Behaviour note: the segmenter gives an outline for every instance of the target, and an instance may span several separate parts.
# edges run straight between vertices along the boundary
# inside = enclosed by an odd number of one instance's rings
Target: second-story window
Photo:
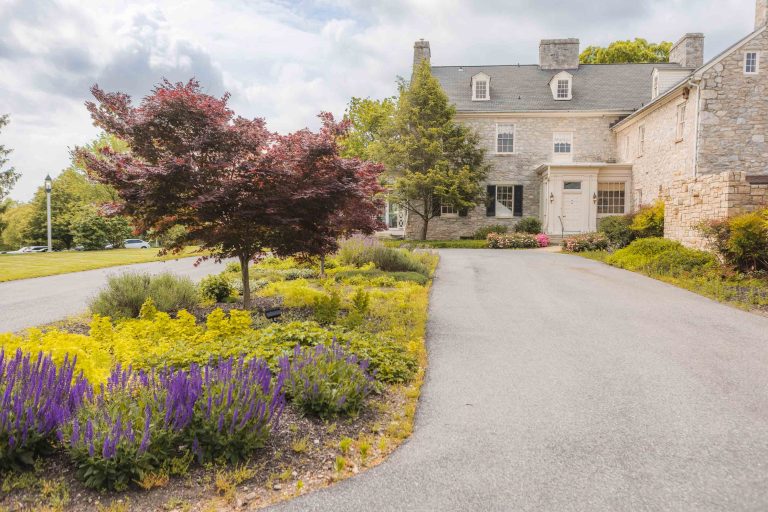
[[[744,74],[758,74],[758,52],[746,52],[745,56],[744,67]]]
[[[568,99],[570,96],[570,80],[564,79],[559,79],[557,82],[557,99]]]
[[[686,107],[685,103],[681,103],[683,104],[678,105],[677,110],[676,138],[678,142],[683,139],[685,130],[685,123]]]
[[[572,161],[572,152],[573,134],[568,132],[555,132],[553,135],[553,159],[557,161]]]
[[[496,152],[500,154],[510,154],[515,152],[515,125],[509,124],[497,124],[497,131]]]

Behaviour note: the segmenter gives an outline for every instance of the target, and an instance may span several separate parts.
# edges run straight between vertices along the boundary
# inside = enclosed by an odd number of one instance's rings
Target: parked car
[[[48,246],[25,246],[16,251],[10,251],[5,254],[24,254],[31,253],[48,252]]]
[[[127,249],[149,249],[150,245],[149,243],[140,239],[127,239],[123,241],[123,247]],[[110,244],[106,246],[105,245],[105,249],[110,249],[114,248],[114,244]]]

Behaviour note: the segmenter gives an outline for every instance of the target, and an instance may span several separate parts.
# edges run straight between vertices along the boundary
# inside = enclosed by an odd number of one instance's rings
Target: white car
[[[42,252],[47,252],[48,250],[47,246],[27,246],[25,247],[21,247],[19,250],[6,252],[6,254],[24,254]]]
[[[140,239],[126,239],[123,243],[123,247],[127,249],[149,249],[150,245],[149,243]],[[104,248],[109,249],[115,248],[111,243]]]

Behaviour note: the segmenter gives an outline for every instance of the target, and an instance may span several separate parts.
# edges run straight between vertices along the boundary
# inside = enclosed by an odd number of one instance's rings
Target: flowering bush
[[[123,490],[148,472],[155,471],[178,451],[184,430],[193,419],[194,405],[201,393],[201,380],[198,374],[182,371],[162,371],[156,374],[122,368],[118,365],[113,371],[105,386],[101,384],[99,393],[90,395],[71,422],[62,428],[61,438],[68,452],[77,465],[78,476],[87,487]]]
[[[335,343],[328,347],[322,345],[312,348],[296,347],[292,359],[285,357],[280,360],[281,371],[285,379],[286,393],[290,399],[306,413],[324,418],[353,413],[359,410],[365,398],[372,390],[373,378],[367,373],[368,363],[346,353],[339,344]]]
[[[562,241],[562,245],[565,251],[574,252],[578,252],[600,250],[606,250],[609,245],[609,241],[604,233],[585,233],[568,237]]]
[[[83,378],[73,378],[75,362],[65,357],[58,368],[50,356],[39,353],[35,357],[18,349],[11,355],[0,349],[0,469],[23,465],[32,465],[35,457],[49,449],[59,426],[69,420],[72,413],[79,405],[88,386]]]
[[[278,421],[285,404],[283,388],[284,374],[280,373],[273,384],[269,366],[262,359],[237,359],[218,360],[217,365],[209,365],[201,370],[195,366],[191,372],[196,378],[202,380],[202,395],[195,405],[193,419],[186,437],[191,440],[192,448],[200,461],[219,459],[234,463],[246,457],[254,450],[263,446],[272,428]]]
[[[488,247],[501,249],[510,248],[535,248],[540,246],[535,236],[527,233],[522,233],[500,234],[492,233],[487,236]]]
[[[549,236],[543,233],[540,233],[535,235],[535,237],[539,247],[548,247],[550,242]]]

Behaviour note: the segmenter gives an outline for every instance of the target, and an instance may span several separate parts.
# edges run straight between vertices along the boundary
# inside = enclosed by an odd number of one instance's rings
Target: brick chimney
[[[579,65],[579,39],[571,38],[567,39],[549,39],[540,41],[539,50],[539,65],[542,70],[554,70],[577,69]]]
[[[431,55],[429,42],[423,39],[419,39],[421,40],[414,42],[413,65],[414,70],[420,65],[422,61],[426,61],[429,65]]]
[[[757,30],[768,24],[768,0],[756,0],[755,30]]]
[[[672,47],[670,51],[669,58],[669,63],[677,63],[686,68],[697,68],[703,65],[704,61],[704,35],[701,33],[687,33],[676,42]]]

